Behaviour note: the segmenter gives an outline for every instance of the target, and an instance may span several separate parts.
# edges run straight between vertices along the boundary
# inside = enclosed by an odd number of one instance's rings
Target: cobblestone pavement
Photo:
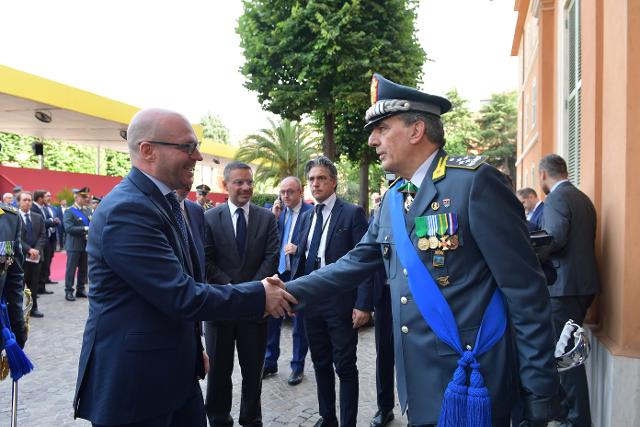
[[[36,367],[35,371],[24,377],[19,383],[19,402],[18,419],[20,427],[57,427],[64,426],[85,427],[91,424],[85,421],[73,419],[72,402],[76,378],[78,360],[88,305],[86,300],[80,299],[74,302],[65,302],[61,284],[47,286],[56,293],[39,297],[39,308],[45,314],[44,318],[30,320],[31,328],[26,351]],[[263,419],[265,426],[313,426],[318,419],[315,380],[310,356],[307,356],[304,381],[294,388],[285,383],[290,371],[291,338],[290,326],[285,323],[282,333],[281,352],[278,375],[264,379],[262,395]],[[375,388],[375,357],[373,328],[364,328],[360,333],[358,351],[358,366],[360,374],[360,390],[358,426],[367,426],[376,409]],[[9,426],[10,420],[11,382],[6,380],[0,383],[0,426]],[[234,391],[232,414],[237,423],[239,409],[240,371],[236,363],[233,377]],[[395,413],[397,419],[390,425],[394,427],[406,425],[406,418],[400,417],[397,402]],[[202,380],[203,393],[206,382]]]

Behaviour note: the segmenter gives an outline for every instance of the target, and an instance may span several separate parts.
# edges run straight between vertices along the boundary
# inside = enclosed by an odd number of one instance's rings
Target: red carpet
[[[67,262],[66,252],[62,251],[63,252],[56,252],[53,258],[51,266],[51,277],[50,275],[51,280],[60,282],[64,282],[65,273],[66,267],[66,260]]]

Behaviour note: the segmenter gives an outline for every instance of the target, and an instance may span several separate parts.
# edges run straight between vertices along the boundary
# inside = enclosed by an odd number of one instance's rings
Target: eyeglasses
[[[168,146],[172,146],[186,153],[190,156],[194,153],[194,151],[200,148],[201,142],[197,140],[192,142],[183,144],[159,141],[146,140],[138,142],[138,146],[144,142],[147,142],[153,144]]]
[[[298,190],[294,190],[288,189],[290,190],[282,190],[278,193],[282,196],[291,196],[300,191]]]
[[[253,187],[254,183],[255,182],[251,179],[245,180],[235,179],[237,180],[232,180],[231,182],[234,186],[238,186],[239,187],[245,184],[246,183],[248,187]]]

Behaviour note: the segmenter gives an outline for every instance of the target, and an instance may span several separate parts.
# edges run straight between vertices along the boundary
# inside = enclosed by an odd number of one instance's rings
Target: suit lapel
[[[329,227],[325,244],[325,259],[326,257],[326,251],[330,244],[331,240],[333,236],[340,218],[343,208],[343,203],[340,199],[336,198],[336,201],[330,215],[330,220]]]
[[[445,151],[441,149],[433,160],[426,175],[425,176],[414,201],[409,211],[406,215],[406,228],[408,233],[411,234],[415,226],[415,218],[420,216],[428,210],[431,203],[438,193],[436,186],[433,180],[433,173],[441,158],[447,155]]]

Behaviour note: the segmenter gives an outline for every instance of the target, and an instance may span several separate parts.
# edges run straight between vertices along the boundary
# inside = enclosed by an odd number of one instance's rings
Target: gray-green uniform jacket
[[[85,228],[84,222],[75,214],[71,208],[69,208],[64,211],[63,222],[66,235],[67,234],[65,242],[65,250],[70,251],[85,251],[86,249],[88,231]],[[92,209],[88,207],[81,209],[86,218],[90,221],[92,213]],[[73,207],[79,209],[78,205],[74,204]]]

